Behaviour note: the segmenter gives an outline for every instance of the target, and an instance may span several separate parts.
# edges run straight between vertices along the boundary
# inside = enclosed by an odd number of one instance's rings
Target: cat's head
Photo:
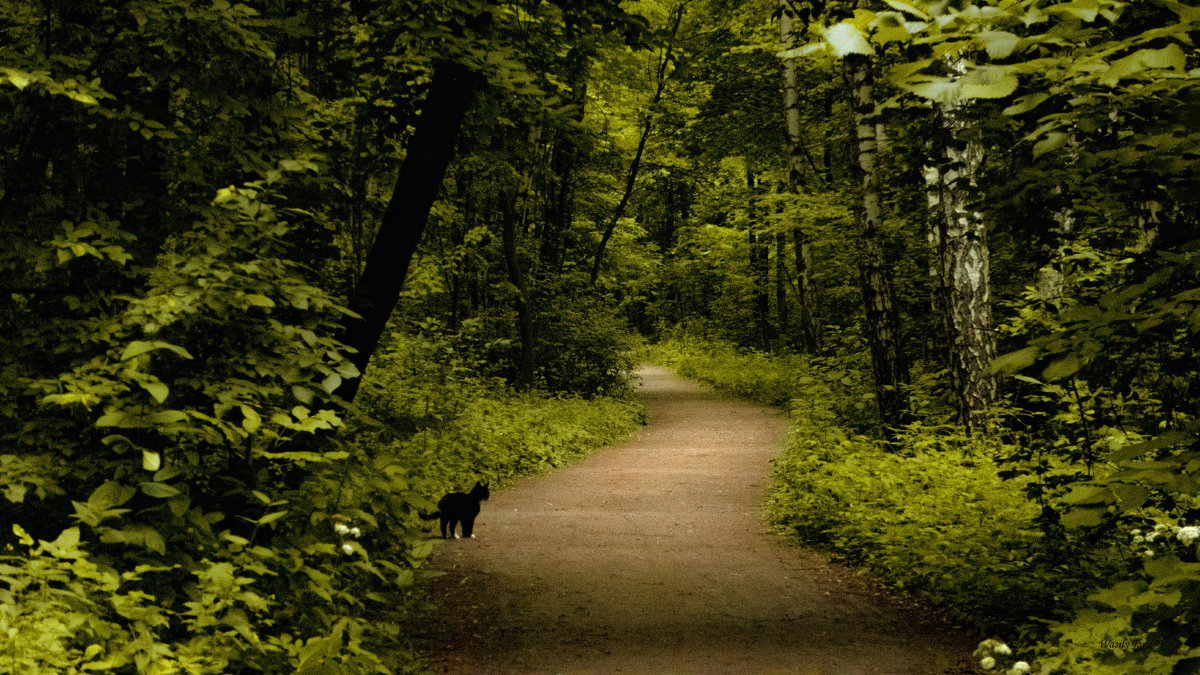
[[[487,500],[490,496],[489,483],[477,482],[475,486],[471,491],[471,495],[481,500]]]

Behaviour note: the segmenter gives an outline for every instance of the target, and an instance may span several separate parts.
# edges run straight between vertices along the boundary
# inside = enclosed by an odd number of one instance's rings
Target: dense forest
[[[1187,673],[1200,671],[1200,389],[1200,56],[1200,7],[1195,0],[803,0],[0,0],[0,652],[0,673],[401,673],[422,667],[412,628],[422,611],[430,533],[419,519],[445,491],[545,470],[624,437],[643,420],[632,377],[639,359],[668,363],[684,374],[787,408],[793,432],[774,468],[771,520],[801,541],[823,547],[1005,641],[982,644],[978,663],[993,672]]]

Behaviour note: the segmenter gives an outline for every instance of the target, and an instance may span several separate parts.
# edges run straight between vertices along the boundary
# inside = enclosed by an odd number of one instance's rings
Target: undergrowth
[[[1012,471],[1012,457],[1021,457],[1020,436],[997,434],[987,441],[968,437],[949,420],[950,407],[929,378],[919,378],[910,395],[926,421],[905,427],[890,444],[878,439],[866,363],[852,352],[818,358],[795,355],[777,356],[741,350],[733,345],[677,335],[649,349],[646,357],[715,387],[761,401],[786,406],[791,415],[786,447],[773,464],[773,484],[768,506],[770,522],[800,542],[825,548],[846,562],[866,568],[885,584],[926,597],[959,621],[1012,639],[1051,664],[1060,648],[1044,643],[1071,629],[1072,614],[1096,587],[1128,576],[1138,565],[1127,540],[1112,532],[1064,528],[1052,507],[1057,504],[1045,479],[1060,468],[1050,464],[1039,471]]]

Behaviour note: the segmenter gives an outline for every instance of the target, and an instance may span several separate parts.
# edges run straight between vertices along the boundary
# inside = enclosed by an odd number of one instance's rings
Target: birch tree
[[[843,60],[846,78],[850,91],[853,130],[857,145],[857,160],[853,168],[856,179],[855,221],[861,248],[859,261],[860,281],[865,312],[867,338],[870,346],[873,372],[881,418],[886,428],[894,428],[903,424],[907,410],[907,401],[904,389],[909,377],[907,362],[901,345],[899,317],[895,304],[891,270],[886,260],[881,239],[882,210],[878,156],[878,134],[873,67],[873,59],[867,53],[846,53]]]
[[[819,325],[817,321],[811,279],[811,245],[802,225],[796,223],[793,229],[797,280],[796,289],[801,345],[805,351],[812,353],[820,350],[821,340]],[[782,79],[783,107],[785,120],[788,187],[793,193],[799,189],[803,181],[803,136],[801,126],[795,55],[783,59]],[[797,42],[793,13],[789,0],[780,0],[780,43],[783,50],[794,50]],[[782,263],[783,255],[783,246],[778,246],[777,259]],[[780,301],[779,306],[784,309],[785,304]]]

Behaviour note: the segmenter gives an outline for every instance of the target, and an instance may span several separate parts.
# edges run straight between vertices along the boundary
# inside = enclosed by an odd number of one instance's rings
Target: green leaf
[[[245,298],[251,306],[266,307],[268,308],[276,306],[276,303],[269,297],[259,294],[247,294]]]
[[[1071,492],[1063,497],[1063,503],[1071,505],[1096,505],[1100,504],[1107,505],[1113,501],[1113,496],[1111,491],[1107,487],[1092,485],[1077,485],[1072,488]]]
[[[132,341],[125,349],[119,360],[125,361],[153,350],[162,349],[167,349],[187,359],[194,359],[188,351],[181,347],[162,341]]]
[[[126,412],[117,410],[106,413],[96,420],[95,426],[100,427],[122,427],[131,426],[127,424],[130,420]]]
[[[249,433],[253,433],[261,427],[261,417],[254,409],[246,405],[241,405],[240,409],[243,414],[242,426],[245,431]]]
[[[1053,14],[1062,14],[1081,19],[1086,22],[1093,22],[1097,17],[1100,10],[1100,5],[1098,0],[1075,0],[1075,1],[1051,5],[1044,8],[1045,12]]]
[[[146,450],[142,450],[142,466],[144,470],[154,472],[158,471],[161,465],[161,457],[159,453]]]
[[[1069,138],[1068,134],[1064,132],[1049,132],[1045,138],[1034,145],[1033,154],[1035,158],[1039,157],[1049,152],[1056,150],[1066,144]]]
[[[1005,31],[982,31],[976,35],[976,40],[985,50],[991,59],[1002,59],[1008,56],[1015,50],[1020,38],[1015,34]]]
[[[141,490],[149,496],[157,498],[169,498],[177,496],[181,494],[180,490],[169,484],[149,481],[141,483]]]
[[[1005,116],[1016,116],[1030,111],[1034,109],[1051,96],[1046,93],[1036,93],[1023,96],[1017,99],[1015,103],[1002,111]]]
[[[1107,509],[1100,507],[1073,507],[1063,514],[1060,521],[1063,526],[1068,528],[1087,527],[1092,527],[1100,525],[1103,521],[1103,517]]]
[[[187,415],[181,411],[175,410],[167,410],[154,413],[149,419],[152,423],[160,425],[171,424],[183,421],[187,419]]]
[[[29,85],[33,80],[33,75],[29,73],[10,68],[1,68],[0,75],[19,90],[23,89]]]
[[[273,522],[285,516],[289,512],[286,510],[268,513],[256,521],[258,525],[265,525]]]
[[[993,99],[1007,97],[1015,91],[1019,84],[1017,76],[1004,67],[998,66],[977,66],[956,82],[959,88],[958,94],[961,99]]]
[[[320,386],[325,391],[330,394],[331,394],[339,387],[342,382],[342,378],[336,373],[332,373],[323,380]]]
[[[1069,377],[1075,374],[1082,366],[1080,359],[1075,354],[1068,354],[1068,355],[1053,362],[1043,370],[1042,376],[1045,381],[1053,381]]]
[[[833,50],[835,55],[840,58],[852,54],[872,55],[876,52],[857,27],[848,23],[839,23],[824,30],[824,38]]]
[[[900,0],[884,0],[885,3],[894,9],[911,14],[927,21],[931,19],[930,15],[916,6],[907,2]]]
[[[1032,365],[1036,362],[1039,351],[1037,347],[1028,347],[1017,351],[999,356],[993,360],[990,370],[993,374],[1004,373],[1012,373],[1028,367]]]
[[[169,389],[167,385],[158,381],[151,382],[145,381],[139,381],[138,384],[149,393],[156,402],[161,404],[165,401],[169,393]]]
[[[1176,44],[1172,43],[1161,49],[1143,49],[1112,63],[1099,79],[1101,83],[1110,86],[1115,86],[1120,80],[1133,78],[1148,70],[1174,70],[1182,73],[1186,68],[1186,56],[1183,50]]]

